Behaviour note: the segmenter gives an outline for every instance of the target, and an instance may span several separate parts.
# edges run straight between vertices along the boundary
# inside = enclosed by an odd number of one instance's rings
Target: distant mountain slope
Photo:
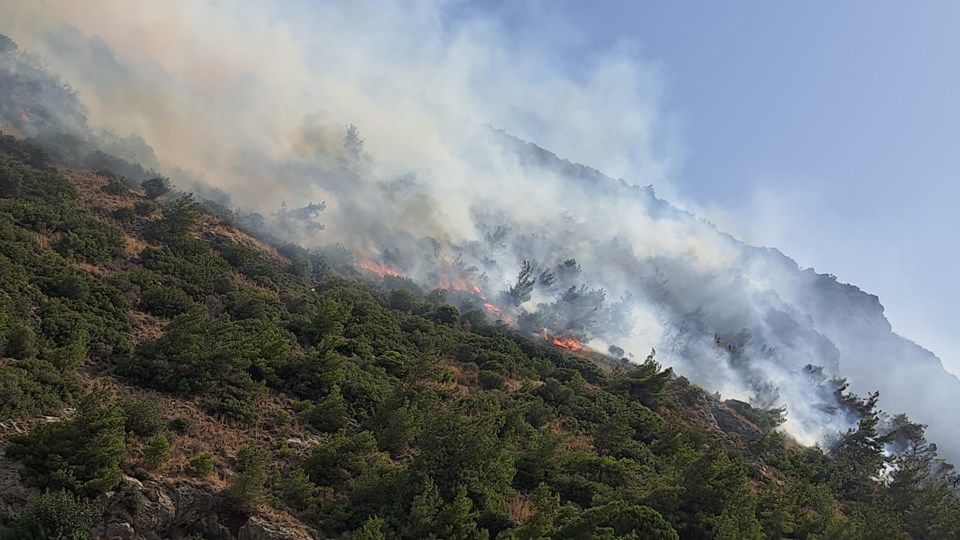
[[[745,348],[751,352],[749,360],[735,368],[746,374],[764,370],[763,364],[772,362],[796,371],[808,363],[825,367],[829,374],[847,378],[857,393],[880,392],[880,404],[890,412],[902,411],[928,425],[931,438],[940,442],[941,453],[960,461],[960,431],[956,427],[956,411],[960,410],[960,379],[946,370],[934,354],[893,331],[879,298],[853,285],[838,282],[834,276],[800,268],[796,262],[776,249],[748,246],[657,197],[651,189],[629,185],[585,166],[570,163],[533,144],[511,138],[506,144],[513,146],[527,167],[545,169],[616,198],[631,198],[640,210],[654,216],[685,222],[691,228],[706,229],[722,243],[726,242],[736,257],[721,276],[706,276],[706,280],[683,281],[683,288],[666,284],[662,302],[683,323],[696,313],[692,326],[703,326],[702,332],[735,341],[741,329],[750,332]],[[701,366],[686,366],[694,380],[708,388],[718,388],[716,374]],[[770,357],[760,352],[765,346],[779,351]],[[775,382],[782,392],[791,382]],[[668,279],[672,272],[663,270]]]

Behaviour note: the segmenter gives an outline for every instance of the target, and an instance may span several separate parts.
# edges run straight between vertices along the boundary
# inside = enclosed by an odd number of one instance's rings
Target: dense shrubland
[[[873,394],[865,399],[850,394],[841,381],[826,381],[859,426],[838,436],[828,451],[800,447],[775,430],[783,411],[720,401],[659,366],[653,354],[641,364],[572,355],[495,322],[475,307],[446,305],[442,291],[421,293],[410,281],[393,280],[388,287],[372,286],[314,253],[289,245],[273,251],[200,229],[203,208],[189,195],[171,195],[164,180],[144,184],[111,177],[103,191],[127,202],[127,212],[82,206],[77,190],[35,146],[2,136],[0,154],[0,414],[5,420],[63,415],[9,441],[7,455],[22,462],[27,482],[47,491],[9,532],[39,538],[54,528],[81,535],[91,520],[83,503],[117,486],[125,469],[164,467],[181,428],[150,402],[96,390],[98,381],[113,380],[200,403],[208,413],[237,426],[295,424],[313,436],[309,449],[295,452],[284,440],[269,448],[250,443],[232,455],[230,480],[222,492],[226,512],[249,513],[266,504],[291,513],[328,535],[361,538],[831,538],[960,538],[960,514],[955,475],[924,439],[923,428],[902,417],[881,417]],[[201,451],[167,473],[203,479],[224,463]],[[709,407],[723,407],[754,435],[751,440],[717,429]],[[288,405],[269,419],[253,405],[264,396],[276,396]],[[154,320],[157,332],[138,332],[133,321]],[[128,237],[146,245],[137,252],[125,250]]]

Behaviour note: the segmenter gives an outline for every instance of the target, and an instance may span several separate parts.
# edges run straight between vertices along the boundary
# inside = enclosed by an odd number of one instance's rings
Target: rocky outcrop
[[[260,516],[252,516],[239,530],[237,537],[238,540],[313,540],[316,536],[301,526],[277,523]]]
[[[202,529],[206,538],[217,538],[220,531],[207,525],[207,518],[217,514],[218,501],[216,495],[204,488],[182,481],[161,482],[156,480],[141,480],[125,475],[117,490],[106,494],[99,499],[102,518],[94,535],[103,538],[135,538],[147,540],[155,540],[180,537],[184,532]]]
[[[141,480],[125,475],[122,482],[115,492],[107,493],[97,501],[101,510],[99,523],[93,531],[95,538],[113,540],[145,540],[178,539],[199,536],[209,540],[308,540],[316,538],[306,526],[290,518],[253,516],[238,526],[235,517],[220,514],[220,498],[206,486],[179,479],[152,478]]]
[[[13,521],[31,501],[38,497],[41,492],[37,489],[26,486],[23,482],[21,476],[22,465],[18,462],[5,457],[5,445],[0,445],[0,523]]]

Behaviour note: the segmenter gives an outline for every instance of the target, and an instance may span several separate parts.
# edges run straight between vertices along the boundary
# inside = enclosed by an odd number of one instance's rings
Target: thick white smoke
[[[28,49],[37,51],[80,92],[91,127],[144,137],[168,172],[176,166],[227,192],[236,206],[268,213],[287,203],[325,202],[324,230],[296,238],[307,246],[340,243],[361,257],[393,265],[427,285],[436,285],[443,266],[460,257],[487,297],[522,325],[568,331],[643,356],[655,346],[659,360],[724,396],[788,407],[787,429],[803,442],[818,443],[850,422],[818,406],[830,398],[803,366],[822,365],[828,374],[849,376],[859,392],[881,388],[887,406],[930,424],[929,435],[960,449],[960,437],[938,413],[937,403],[916,401],[889,372],[897,355],[923,359],[929,376],[941,377],[922,353],[901,345],[867,296],[798,268],[779,253],[749,247],[655,197],[643,184],[665,185],[677,164],[668,122],[662,113],[656,67],[624,43],[574,70],[556,57],[569,42],[557,35],[535,43],[506,32],[498,19],[471,14],[455,1],[286,2],[6,0],[0,29]],[[583,273],[550,286],[541,274],[574,257]],[[565,161],[493,129],[490,125],[626,180],[618,181]],[[526,295],[500,295],[514,285],[523,261],[530,261],[536,282]],[[347,123],[360,126],[364,152],[342,141]],[[938,389],[945,392],[960,382],[940,378]],[[883,369],[872,369],[867,356],[882,360]]]

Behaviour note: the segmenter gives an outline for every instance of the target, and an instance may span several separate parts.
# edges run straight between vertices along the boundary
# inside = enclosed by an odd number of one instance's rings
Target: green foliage
[[[129,191],[128,187],[119,179],[113,176],[109,176],[107,183],[103,186],[102,190],[110,195],[121,196],[127,194]]]
[[[506,377],[502,374],[496,371],[490,370],[481,370],[478,375],[478,381],[483,388],[489,390],[496,390],[502,388],[506,381]]]
[[[194,303],[191,297],[181,289],[176,287],[172,287],[155,286],[147,289],[141,294],[139,305],[140,309],[154,315],[162,317],[173,317],[187,311],[192,307]]]
[[[313,483],[323,487],[337,487],[360,475],[362,471],[375,467],[376,463],[381,462],[385,457],[378,451],[376,439],[368,432],[363,432],[352,436],[340,431],[330,436],[324,444],[313,447],[310,454],[303,464],[303,468]]]
[[[437,308],[435,316],[438,323],[454,326],[458,324],[460,317],[459,311],[456,307],[449,305],[442,305]]]
[[[213,454],[210,452],[203,452],[190,459],[187,465],[186,472],[192,476],[201,478],[207,476],[213,472]]]
[[[200,216],[199,206],[194,200],[192,194],[185,194],[172,203],[162,208],[162,217],[149,223],[144,232],[145,237],[152,242],[174,242],[183,237],[194,228]]]
[[[126,431],[140,437],[149,437],[160,433],[167,424],[162,412],[156,402],[147,399],[127,398],[119,402],[125,418],[124,426]]]
[[[350,540],[386,540],[388,537],[386,531],[387,527],[384,519],[376,517],[371,517],[365,522],[361,528],[353,532],[350,536]]]
[[[127,453],[124,434],[124,418],[120,408],[105,401],[103,397],[96,394],[91,394],[84,397],[74,416],[57,422],[39,425],[28,435],[19,435],[12,438],[6,452],[9,457],[23,462],[27,479],[31,484],[50,489],[66,489],[83,496],[93,496],[116,487],[121,478],[120,465]]]
[[[37,344],[37,337],[35,331],[28,325],[21,323],[13,323],[7,329],[5,333],[5,345],[3,351],[4,355],[16,359],[27,359],[35,357],[38,353]]]
[[[279,487],[279,493],[283,502],[291,508],[297,511],[303,511],[307,509],[314,500],[317,488],[309,478],[302,468],[294,468],[287,477],[283,478]]]
[[[151,201],[147,200],[145,201],[138,201],[134,203],[133,209],[136,215],[141,216],[147,216],[155,211],[157,207],[155,203]]]
[[[74,220],[60,225],[65,230],[63,235],[54,243],[54,249],[63,256],[76,258],[92,262],[98,262],[107,261],[119,255],[124,244],[122,233],[119,229],[101,223],[90,215],[78,213]]]
[[[73,372],[63,372],[45,360],[28,359],[0,363],[0,417],[9,418],[22,418],[38,414],[57,414],[66,406],[73,403],[83,390],[79,378]]]
[[[87,336],[85,331],[81,331],[64,346],[50,349],[44,352],[44,359],[50,363],[61,372],[66,372],[74,369],[80,366],[87,354]]]
[[[138,215],[134,208],[130,207],[121,207],[116,209],[110,214],[112,218],[124,224],[129,224],[135,221]]]
[[[874,487],[871,481],[879,474],[887,462],[883,447],[892,439],[892,434],[884,435],[879,433],[877,427],[880,421],[876,405],[879,395],[876,391],[864,399],[845,392],[848,385],[844,384],[835,391],[842,405],[860,416],[857,427],[850,429],[840,437],[832,450],[839,467],[846,476],[841,487],[845,494],[859,498],[866,497]]]
[[[504,442],[499,435],[504,421],[495,410],[487,411],[469,416],[464,415],[455,410],[438,410],[429,415],[416,442],[420,452],[415,458],[411,466],[412,470],[434,481],[442,497],[448,500],[455,496],[459,488],[464,487],[470,496],[479,502],[484,508],[494,508],[513,492],[512,481],[515,471],[512,457],[505,451]]]
[[[407,451],[412,443],[419,433],[423,422],[422,413],[416,406],[408,401],[401,393],[397,392],[382,402],[376,414],[372,415],[365,425],[374,432],[379,446],[382,450],[390,452],[394,456],[400,455]]]
[[[577,519],[559,531],[558,536],[563,538],[580,539],[588,539],[604,537],[619,538],[633,538],[645,540],[680,540],[677,531],[655,510],[646,506],[632,505],[622,501],[616,501],[600,506],[589,508]],[[721,538],[742,538],[737,536],[717,536]]]
[[[71,493],[61,490],[52,492],[48,490],[26,508],[10,530],[0,532],[0,538],[15,540],[87,540],[91,538],[91,518],[86,506]]]
[[[264,487],[267,477],[267,472],[269,465],[269,453],[264,449],[252,446],[244,446],[238,452],[236,458],[236,474],[229,487],[225,490],[224,495],[229,508],[244,514],[252,512],[254,508],[264,501]]]
[[[661,371],[661,365],[654,360],[655,353],[651,352],[643,363],[624,374],[623,378],[614,384],[614,389],[623,392],[647,406],[654,406],[660,403],[664,395],[667,384],[672,376],[672,367]]]
[[[143,181],[141,184],[147,198],[152,200],[166,194],[172,189],[168,179],[161,177],[156,177]]]
[[[120,364],[120,372],[135,382],[164,391],[186,394],[204,393],[213,395],[207,406],[238,420],[249,420],[254,414],[250,401],[262,388],[261,381],[273,380],[275,370],[284,360],[291,350],[293,340],[282,329],[260,320],[232,321],[224,317],[213,318],[202,308],[195,308],[174,319],[168,326],[164,335],[157,340],[145,342],[138,346],[134,355]]]
[[[304,419],[314,427],[323,432],[333,432],[343,428],[349,416],[347,404],[338,385],[334,385],[327,396],[320,400],[315,404],[309,405],[301,414]]]
[[[146,442],[142,450],[143,454],[142,463],[148,469],[154,469],[158,468],[171,459],[170,446],[170,442],[167,436],[162,433],[157,433]]]

